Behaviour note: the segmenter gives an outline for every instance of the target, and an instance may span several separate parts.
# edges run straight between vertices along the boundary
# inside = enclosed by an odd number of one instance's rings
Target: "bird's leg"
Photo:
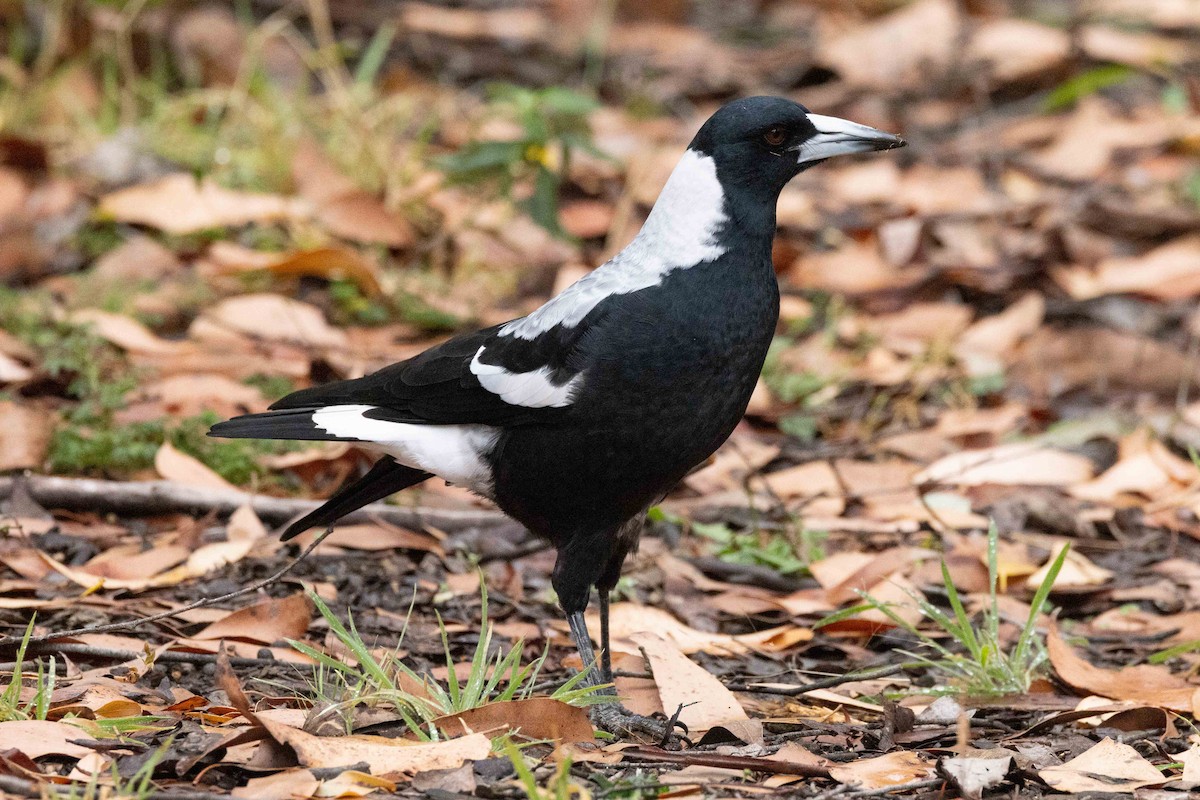
[[[583,682],[586,686],[597,686],[607,682],[598,671],[595,654],[587,628],[584,616],[584,612],[580,610],[569,613],[567,617],[571,635],[582,661],[582,669],[588,673]]]
[[[610,590],[604,587],[598,587],[600,623],[601,669],[600,675],[603,682],[608,683],[614,682],[611,660],[611,651],[609,631],[609,620]]]

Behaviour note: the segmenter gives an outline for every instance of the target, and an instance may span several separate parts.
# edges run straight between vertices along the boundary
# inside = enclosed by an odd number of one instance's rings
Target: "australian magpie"
[[[238,417],[212,427],[212,436],[357,442],[384,455],[371,470],[284,531],[284,540],[436,475],[476,491],[558,549],[552,582],[586,668],[596,668],[584,615],[593,586],[599,591],[601,662],[593,680],[611,681],[608,635],[608,601],[627,553],[637,544],[646,510],[723,443],[743,416],[776,328],[779,294],[771,257],[778,196],[788,180],[831,156],[903,147],[900,137],[842,119],[816,114],[783,97],[755,97],[728,102],[703,124],[670,176],[639,234],[624,250],[529,315],[478,332],[461,335],[365,377],[299,390],[274,403],[268,412]]]

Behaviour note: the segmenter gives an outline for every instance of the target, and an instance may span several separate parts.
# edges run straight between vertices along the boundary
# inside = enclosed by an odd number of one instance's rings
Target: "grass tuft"
[[[397,649],[377,657],[359,634],[351,615],[345,625],[315,593],[308,595],[338,641],[354,657],[355,665],[347,664],[297,640],[289,642],[295,649],[319,662],[311,688],[324,716],[341,721],[348,733],[356,706],[388,706],[399,714],[413,734],[428,742],[442,737],[433,721],[440,717],[473,709],[492,702],[531,698],[546,652],[529,665],[521,665],[522,641],[518,641],[509,651],[492,654],[493,627],[488,617],[487,592],[482,590],[481,634],[471,658],[471,670],[465,682],[458,680],[445,626],[438,616],[448,676],[444,684],[416,671],[403,662]],[[611,696],[599,693],[599,687],[581,686],[585,674],[580,672],[555,690],[550,697],[579,707],[613,700]]]
[[[1065,546],[1055,559],[1032,599],[1030,612],[1013,647],[1006,651],[1000,635],[1001,616],[998,603],[999,575],[997,555],[998,533],[994,523],[989,527],[987,557],[989,580],[988,600],[976,622],[966,612],[944,559],[941,564],[942,577],[951,610],[949,614],[917,593],[909,593],[913,601],[922,612],[958,646],[954,650],[921,630],[895,612],[893,605],[862,592],[863,603],[828,616],[813,627],[821,627],[868,610],[877,610],[899,627],[916,637],[934,653],[934,657],[900,651],[947,680],[948,688],[974,696],[1004,696],[1026,692],[1034,678],[1041,674],[1048,659],[1044,641],[1037,631],[1036,620],[1067,557],[1070,548]]]

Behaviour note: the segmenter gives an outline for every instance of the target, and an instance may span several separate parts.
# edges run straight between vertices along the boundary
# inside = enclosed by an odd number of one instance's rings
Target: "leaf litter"
[[[243,797],[417,796],[426,791],[646,793],[712,791],[740,797],[784,785],[806,797],[837,790],[939,793],[1153,791],[1181,796],[1200,782],[1196,742],[1200,505],[1196,297],[1200,294],[1200,194],[1196,14],[1179,2],[1048,3],[1036,19],[1015,4],[771,3],[712,19],[665,1],[601,12],[581,1],[543,7],[405,7],[394,24],[361,26],[348,9],[312,2],[302,23],[207,9],[85,9],[75,21],[93,34],[11,59],[22,89],[0,93],[0,618],[0,776],[31,797],[66,781],[133,793],[134,779]],[[363,373],[418,352],[449,333],[518,316],[602,261],[635,232],[689,134],[721,99],[767,88],[827,112],[902,131],[912,144],[898,159],[833,162],[800,177],[781,197],[776,253],[784,320],[746,420],[722,449],[658,506],[611,609],[617,688],[632,711],[680,715],[693,734],[680,752],[595,738],[585,707],[550,697],[575,667],[547,579],[553,559],[459,489],[431,483],[397,498],[399,506],[340,525],[307,560],[261,592],[183,611],[272,575],[297,551],[275,541],[265,499],[300,513],[370,461],[349,447],[277,450],[199,440],[206,420],[259,410],[292,388]],[[530,669],[530,696],[494,699],[408,726],[403,701],[382,701],[352,678],[394,658],[413,671],[403,691],[453,693],[503,663]],[[938,664],[921,635],[956,654],[987,651],[971,634],[1003,648],[1045,640],[1045,657],[1022,694],[974,697]],[[532,84],[591,85],[608,104],[562,89],[507,88],[482,97],[470,87],[516,66]],[[187,80],[147,94],[139,82],[156,46]],[[507,154],[473,182],[445,166],[455,154]],[[53,7],[3,17],[8,32],[55,30]],[[178,611],[134,631],[39,637]],[[491,588],[491,637],[480,655],[481,583]],[[315,595],[360,640],[356,651],[312,605]],[[115,504],[117,485],[174,503]],[[341,728],[308,730],[331,709],[344,717]],[[588,48],[586,77],[568,41]]]

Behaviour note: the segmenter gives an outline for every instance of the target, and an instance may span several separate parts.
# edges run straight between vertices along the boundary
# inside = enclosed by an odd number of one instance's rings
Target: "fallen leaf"
[[[486,759],[491,753],[491,742],[485,735],[478,733],[440,742],[420,744],[374,736],[355,735],[332,737],[319,737],[260,716],[259,723],[276,741],[291,748],[303,766],[321,768],[366,762],[372,774],[411,773],[431,770],[456,768],[466,761]]]
[[[55,755],[78,759],[94,752],[92,749],[72,742],[88,738],[79,727],[61,722],[42,720],[16,720],[6,722],[0,725],[0,750],[15,749],[34,759],[49,755]]]
[[[247,800],[289,800],[313,796],[322,782],[314,776],[312,772],[306,769],[293,768],[261,777],[253,777],[244,785],[231,790],[230,796]]]
[[[729,655],[745,652],[747,647],[737,641],[736,637],[723,634],[700,631],[685,625],[665,610],[655,607],[626,602],[613,604],[610,609],[610,638],[614,651],[637,653],[638,649],[634,641],[635,635],[642,633],[653,633],[669,641],[685,654],[704,652]],[[599,631],[598,615],[588,614],[588,628]]]
[[[551,740],[561,743],[592,741],[595,735],[586,710],[548,697],[532,697],[527,699],[493,702],[462,712],[437,718],[433,722],[439,730],[445,731],[449,735],[462,735],[476,732],[494,736],[503,731],[518,730],[523,737]]]
[[[317,307],[275,294],[262,293],[235,296],[224,300],[206,310],[197,321],[206,320],[233,331],[269,341],[294,342],[305,346],[341,348],[347,346],[345,333],[331,326]]]
[[[1107,737],[1083,753],[1059,766],[1048,767],[1038,771],[1038,776],[1054,789],[1071,793],[1095,792],[1114,793],[1129,793],[1141,787],[1162,784],[1167,780],[1161,772],[1129,745],[1117,743]]]
[[[938,767],[958,788],[964,800],[981,800],[984,791],[1003,782],[1012,764],[1012,756],[1002,750],[995,756],[982,755],[970,757],[961,756],[942,759]],[[983,753],[987,751],[977,751]]]
[[[164,441],[155,455],[155,468],[159,475],[168,480],[187,485],[210,489],[237,491],[237,488],[197,459],[178,450],[168,442]]]
[[[1083,300],[1109,294],[1136,293],[1167,301],[1193,298],[1200,293],[1200,233],[1175,239],[1137,256],[1124,256],[1104,259],[1092,269],[1076,267],[1061,270],[1056,273],[1056,280],[1076,299]]]
[[[38,469],[43,466],[54,425],[54,416],[49,412],[39,408],[6,400],[0,400],[0,472],[28,468]]]
[[[282,599],[268,599],[246,608],[238,610],[207,626],[192,638],[206,640],[237,639],[269,645],[282,640],[302,638],[307,631],[314,607],[304,594],[298,593]]]
[[[382,292],[376,265],[358,252],[344,247],[326,247],[282,253],[269,253],[251,250],[222,240],[213,244],[208,254],[210,260],[229,271],[240,272],[266,271],[280,276],[313,276],[329,280],[350,280],[365,294],[378,297]]]
[[[840,783],[865,791],[883,789],[893,786],[897,786],[934,777],[935,773],[935,764],[928,760],[922,753],[899,750],[879,757],[854,760],[848,763],[831,765],[829,769],[831,777]]]
[[[1019,485],[1068,486],[1089,480],[1093,474],[1093,463],[1086,457],[1032,443],[1002,445],[986,449],[965,451],[942,458],[913,477],[915,485],[938,484],[969,486],[988,484]]]
[[[1027,20],[1012,18],[999,18],[987,21],[973,33],[966,47],[965,55],[967,59],[985,62],[989,68],[988,76],[1000,83],[1007,83],[1030,78],[1063,65],[1071,53],[1071,37],[1064,31]]]
[[[1076,654],[1061,638],[1056,623],[1051,621],[1047,635],[1047,649],[1051,665],[1063,682],[1077,690],[1117,700],[1124,700],[1190,714],[1197,710],[1199,686],[1194,686],[1169,672],[1166,667],[1146,664],[1111,670],[1094,666]]]
[[[197,181],[191,174],[177,173],[149,183],[140,184],[105,195],[100,199],[97,209],[98,213],[115,221],[146,225],[173,234],[187,234],[209,229],[244,225],[253,222],[269,222],[302,215],[293,200],[276,195],[235,191],[224,188],[211,179]]]
[[[848,83],[859,88],[894,91],[899,87],[915,87],[921,85],[950,64],[958,46],[958,34],[961,23],[955,4],[946,0],[919,0],[867,23],[854,25],[839,35],[817,36],[819,59],[839,74]]]
[[[167,355],[177,352],[180,347],[179,343],[168,341],[157,336],[144,325],[131,317],[94,309],[84,309],[71,313],[69,319],[72,323],[90,326],[98,336],[126,351],[132,353]]]
[[[1114,573],[1095,564],[1076,550],[1072,550],[1067,553],[1061,569],[1054,582],[1054,588],[1080,587],[1105,585],[1112,580]],[[1029,576],[1026,580],[1026,586],[1035,591],[1044,583],[1054,562],[1067,545],[1065,541],[1054,549],[1045,565]]]
[[[733,725],[739,729],[738,734],[743,733],[750,719],[734,695],[714,676],[690,660],[672,643],[656,633],[637,633],[630,638],[641,647],[649,660],[663,708],[671,714],[682,705],[679,718],[692,733],[703,733],[716,726],[726,727]],[[759,722],[756,736],[752,734],[747,743],[761,742],[762,730]]]

